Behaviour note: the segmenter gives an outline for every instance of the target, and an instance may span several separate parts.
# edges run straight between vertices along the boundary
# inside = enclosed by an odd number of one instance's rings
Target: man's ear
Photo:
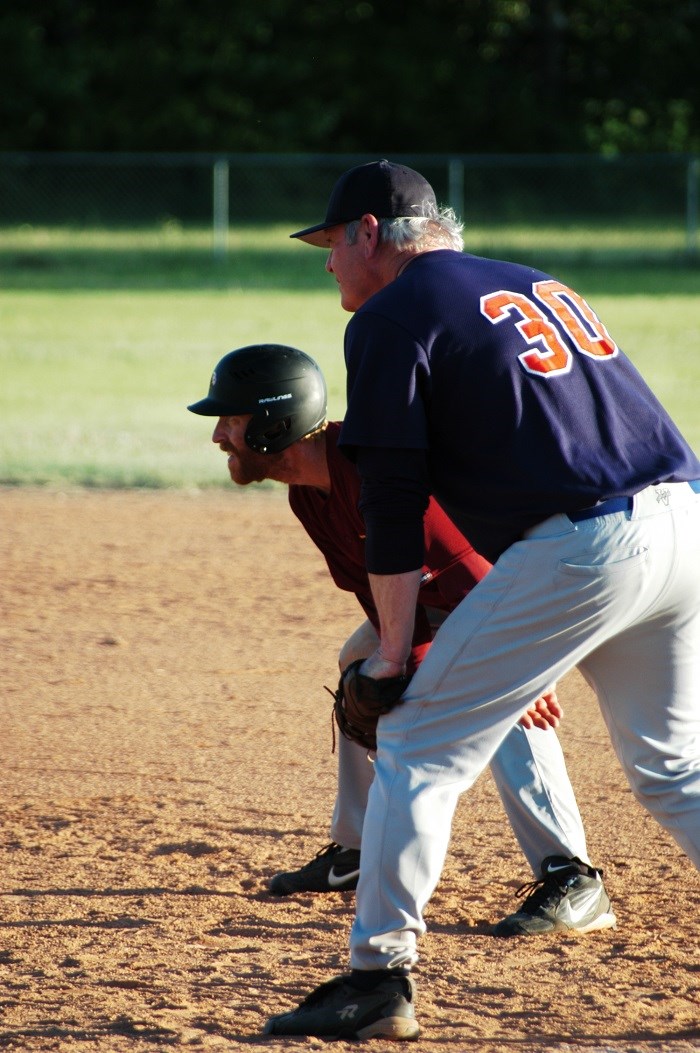
[[[362,216],[359,222],[358,239],[364,250],[365,257],[370,258],[376,251],[379,244],[379,220],[372,214],[367,213]]]

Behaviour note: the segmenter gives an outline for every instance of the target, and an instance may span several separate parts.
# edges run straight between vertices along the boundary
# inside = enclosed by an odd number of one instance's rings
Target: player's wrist
[[[377,656],[383,661],[387,663],[398,667],[399,668],[404,669],[407,662],[408,656],[401,658],[387,654],[381,646],[377,650]]]

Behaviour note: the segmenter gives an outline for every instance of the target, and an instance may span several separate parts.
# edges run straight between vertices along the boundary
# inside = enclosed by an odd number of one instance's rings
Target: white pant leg
[[[519,723],[511,731],[492,759],[490,769],[515,836],[535,876],[539,876],[541,861],[548,855],[575,856],[588,863],[585,833],[559,741],[554,730],[524,729]],[[374,767],[366,749],[340,736],[338,740],[338,790],[334,807],[330,833],[332,840],[348,848],[359,848],[369,791],[374,775]]]
[[[653,674],[661,658],[668,667],[661,696],[644,694],[644,704],[657,710],[653,718],[646,712],[640,732],[625,693],[616,698],[614,682],[603,708],[615,717],[616,749],[625,756],[634,790],[644,798],[647,777],[640,742],[653,759],[653,783],[658,788],[664,769],[664,806],[656,810],[681,845],[700,863],[700,742],[692,729],[684,739],[682,725],[700,693],[698,662],[700,617],[700,498],[684,485],[651,487],[636,499],[634,512],[599,517],[574,525],[562,514],[529,531],[528,539],[512,546],[444,624],[407,691],[405,703],[380,720],[377,758],[363,831],[363,864],[357,892],[357,913],[351,936],[351,965],[366,969],[416,961],[416,939],[424,930],[423,911],[442,870],[454,810],[459,794],[473,784],[530,700],[584,659],[634,628],[638,640],[645,625],[658,644],[651,652],[639,649],[634,670],[635,690]],[[662,738],[652,743],[651,724]]]
[[[651,626],[644,625],[625,634],[599,649],[581,664],[581,670],[597,694],[613,745],[635,797],[674,838],[700,870],[700,706],[700,655],[669,663],[668,652]],[[676,640],[679,651],[685,651],[691,635],[700,636],[700,618],[699,614],[693,623],[690,619]],[[664,697],[673,699],[671,707],[662,707],[657,702]]]
[[[510,732],[492,758],[490,768],[512,829],[535,877],[539,879],[543,858],[552,855],[577,858],[588,864],[585,832],[559,740],[554,730],[525,729],[518,723]]]
[[[597,694],[613,745],[635,797],[674,838],[700,870],[700,696],[698,690],[700,667],[687,680],[688,690],[679,689],[677,671],[667,668],[666,653],[657,647],[658,640],[632,631],[624,640],[615,640],[581,663],[581,670]],[[652,672],[647,667],[644,675],[639,675],[636,666],[640,647],[645,648],[647,657],[657,655],[658,663]],[[670,688],[675,700],[671,710],[660,707],[657,702],[662,691],[668,694]],[[695,629],[700,634],[700,617]]]
[[[330,830],[332,840],[346,848],[360,849],[362,831],[369,790],[374,776],[374,766],[369,757],[367,749],[338,734],[338,786]]]
[[[374,775],[373,764],[369,758],[367,749],[345,738],[342,734],[338,734],[338,764],[337,793],[331,823],[330,833],[332,840],[346,848],[360,849],[362,831],[369,790]],[[342,673],[351,663],[372,653],[379,644],[379,636],[367,618],[353,632],[341,648],[339,656],[339,668]]]
[[[655,501],[653,491],[641,495],[634,515],[646,516],[661,538],[666,536],[670,571],[665,589],[654,609],[646,617],[590,654],[581,664],[581,669],[596,693],[615,749],[635,796],[677,842],[700,870],[700,527],[697,516],[674,516],[675,534],[663,534],[665,516],[654,515],[663,496],[662,485]],[[694,566],[684,559],[684,552],[696,551]],[[700,511],[700,494],[694,509]]]

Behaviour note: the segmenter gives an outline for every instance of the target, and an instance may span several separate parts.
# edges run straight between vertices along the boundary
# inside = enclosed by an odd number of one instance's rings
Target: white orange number
[[[499,324],[514,313],[520,318],[515,323],[516,328],[531,349],[518,355],[519,360],[527,372],[549,377],[569,372],[572,364],[572,355],[559,330],[563,330],[580,353],[599,359],[613,357],[617,354],[618,348],[597,316],[582,297],[561,283],[553,279],[538,282],[533,285],[533,295],[553,314],[553,320],[531,299],[523,294],[506,290],[497,291],[481,298],[480,305],[482,314],[494,324]]]

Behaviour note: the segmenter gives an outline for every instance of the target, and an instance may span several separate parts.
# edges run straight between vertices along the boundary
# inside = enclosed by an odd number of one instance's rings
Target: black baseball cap
[[[379,219],[429,215],[437,207],[434,190],[423,176],[411,168],[384,160],[380,160],[355,167],[345,172],[337,181],[332,191],[324,222],[289,235],[319,247],[326,247],[326,242],[323,233],[328,228],[353,221],[368,213]]]

